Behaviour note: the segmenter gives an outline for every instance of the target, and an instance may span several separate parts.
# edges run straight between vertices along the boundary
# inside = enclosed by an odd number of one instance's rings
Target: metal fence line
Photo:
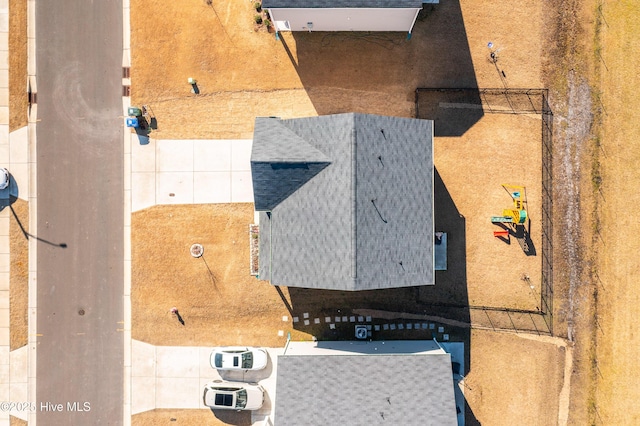
[[[472,313],[481,311],[483,320],[473,328],[482,328],[482,324],[488,320],[487,329],[534,332],[538,334],[553,335],[553,179],[552,166],[553,156],[552,152],[553,114],[548,102],[548,89],[520,88],[417,88],[415,92],[415,109],[417,118],[430,118],[421,117],[421,113],[434,108],[433,102],[438,101],[437,108],[457,108],[480,109],[486,114],[536,114],[541,116],[542,204],[542,243],[541,264],[542,272],[540,298],[540,311],[483,306],[432,304],[424,305],[453,310],[452,315],[460,317],[470,317]],[[544,322],[544,328],[539,328],[536,324],[536,317]],[[455,315],[458,309],[465,310]],[[425,97],[433,103],[425,102]],[[503,327],[499,326],[504,322],[507,326]],[[494,317],[489,316],[490,311]]]

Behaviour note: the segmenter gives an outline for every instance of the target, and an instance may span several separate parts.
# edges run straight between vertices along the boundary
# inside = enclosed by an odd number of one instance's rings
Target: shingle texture
[[[262,7],[266,9],[271,8],[422,8],[422,0],[263,0]]]
[[[417,355],[355,355],[279,356],[276,387],[275,425],[282,426],[346,425],[353,426],[397,425],[410,426],[453,426],[457,423],[450,354],[435,354]]]
[[[349,290],[360,290],[433,284],[433,188],[432,121],[359,114],[340,114],[327,116],[287,120],[271,118],[257,119],[251,163],[256,209],[270,211],[260,215],[260,278],[270,280],[272,284],[298,287]],[[288,157],[279,153],[287,143],[299,144]]]

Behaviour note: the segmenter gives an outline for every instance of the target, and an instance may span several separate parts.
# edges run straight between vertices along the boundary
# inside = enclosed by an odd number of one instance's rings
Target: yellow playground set
[[[513,208],[503,210],[502,216],[491,216],[491,222],[495,224],[506,223],[517,225],[522,225],[527,221],[528,217],[527,210],[526,191],[525,187],[515,185],[503,184],[502,187],[508,192],[512,199],[513,203]]]

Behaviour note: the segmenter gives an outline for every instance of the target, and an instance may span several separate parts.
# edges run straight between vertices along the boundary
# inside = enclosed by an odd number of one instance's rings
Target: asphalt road
[[[115,425],[123,423],[123,225],[124,221],[122,88],[122,0],[37,0],[36,5],[36,42],[38,105],[37,142],[37,212],[38,216],[37,289],[37,353],[36,420],[39,425]]]

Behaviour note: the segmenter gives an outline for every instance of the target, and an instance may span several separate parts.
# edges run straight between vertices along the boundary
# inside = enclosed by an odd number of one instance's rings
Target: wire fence
[[[417,88],[416,93],[416,117],[421,118],[428,118],[428,111],[434,108],[469,109],[481,110],[485,113],[528,114],[544,114],[548,109],[546,102],[548,94],[548,89],[500,88],[486,88],[482,89],[460,88]]]
[[[416,118],[434,119],[439,116],[441,124],[448,125],[445,119],[460,117],[461,130],[453,125],[440,135],[448,136],[457,134],[466,127],[470,127],[484,114],[535,114],[541,116],[542,210],[542,232],[540,306],[535,310],[522,310],[503,307],[438,305],[438,309],[443,314],[461,320],[467,320],[472,327],[508,331],[553,335],[553,175],[552,171],[553,125],[553,113],[548,102],[548,89],[487,88],[483,89],[437,88],[417,88],[415,97]],[[450,115],[450,111],[462,111],[454,116]]]

